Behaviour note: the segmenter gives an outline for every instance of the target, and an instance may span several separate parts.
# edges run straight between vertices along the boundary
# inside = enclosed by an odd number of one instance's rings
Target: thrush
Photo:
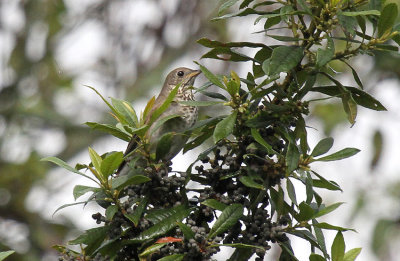
[[[164,134],[171,133],[173,134],[171,145],[163,155],[162,160],[168,161],[178,154],[187,142],[189,135],[184,133],[187,129],[191,128],[195,123],[197,119],[198,111],[197,107],[181,104],[180,101],[193,101],[194,97],[191,86],[193,86],[195,79],[201,72],[200,70],[193,70],[182,66],[171,71],[166,78],[160,93],[156,99],[152,109],[146,118],[145,123],[148,124],[154,112],[164,103],[168,96],[175,87],[179,85],[177,93],[167,109],[161,114],[155,122],[153,122],[146,133],[148,141],[148,151],[150,154],[155,152],[158,143]],[[138,138],[135,134],[129,143],[125,152],[125,161],[122,163],[117,172],[118,175],[126,175],[130,170],[129,162],[135,157],[133,152],[135,151],[138,145]],[[168,120],[160,126],[156,123],[169,116],[173,116],[173,114],[180,117],[174,117]]]

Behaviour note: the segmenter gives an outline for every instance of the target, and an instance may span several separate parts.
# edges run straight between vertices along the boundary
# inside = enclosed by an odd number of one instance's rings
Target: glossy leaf
[[[254,188],[262,190],[265,190],[265,187],[261,184],[258,183],[251,178],[252,177],[246,176],[241,176],[239,179],[241,183],[245,185],[247,187]]]
[[[341,232],[339,231],[336,236],[333,242],[331,249],[332,261],[343,261],[345,252],[345,244],[343,236]]]
[[[113,152],[113,153],[106,154],[108,155],[102,160],[100,168],[101,168],[101,173],[105,176],[103,177],[107,178],[112,174],[113,174],[116,169],[118,169],[118,168],[123,161],[124,160],[124,156],[122,152]]]
[[[360,248],[354,248],[350,250],[345,253],[343,261],[353,261],[357,258],[360,253],[362,249]]]
[[[119,189],[125,187],[129,185],[136,185],[141,184],[147,182],[151,180],[149,177],[141,175],[124,175],[116,178],[112,179],[112,188],[115,189]]]
[[[272,51],[271,60],[268,67],[268,75],[273,75],[278,74],[281,72],[287,72],[289,71],[299,64],[303,57],[303,48],[296,46],[279,46]]]
[[[204,205],[205,205],[217,210],[222,211],[227,207],[227,205],[215,199],[207,199],[200,203]]]
[[[375,110],[380,111],[386,110],[386,108],[378,101],[373,97],[367,93],[357,88],[348,86],[344,87],[351,92],[353,97],[354,101],[361,106],[371,109]],[[322,87],[315,87],[311,89],[311,91],[315,91],[326,94],[332,96],[339,96],[342,94],[337,86],[324,86]]]
[[[381,13],[381,15],[378,22],[378,37],[381,37],[391,32],[398,15],[398,8],[396,3],[390,3],[386,5],[385,5]]]
[[[331,61],[334,56],[335,52],[335,48],[333,40],[328,35],[327,37],[327,42],[326,49],[319,48],[317,51],[316,64],[317,67],[321,67],[325,65],[329,62]]]
[[[68,242],[69,244],[74,245],[78,245],[82,244],[86,245],[85,249],[85,253],[89,255],[90,255],[99,247],[106,237],[110,227],[106,226],[102,226],[104,227],[99,227],[86,230],[84,234],[81,235],[75,239]]]
[[[344,159],[352,156],[360,152],[360,150],[355,148],[346,148],[327,156],[316,159],[313,160],[316,161],[332,161]]]
[[[88,149],[90,158],[93,165],[98,172],[101,172],[101,167],[102,159],[98,153],[90,147]]]
[[[220,7],[218,11],[218,15],[221,16],[224,11],[225,13],[225,9],[226,10],[240,0],[226,0]]]
[[[153,109],[155,110],[153,112],[150,116],[150,125],[158,119],[162,114],[170,105],[171,103],[174,99],[176,95],[181,84],[182,83],[179,83],[171,90],[165,100],[159,107]],[[146,114],[146,118],[148,117]]]
[[[295,191],[295,188],[293,184],[289,178],[287,178],[286,182],[286,186],[289,198],[290,198],[294,205],[295,203],[296,207],[298,205]]]
[[[90,177],[85,174],[80,172],[74,168],[68,165],[67,163],[60,159],[55,157],[45,157],[47,158],[42,158],[41,161],[48,161],[53,163],[71,172],[75,173],[91,180],[97,183],[98,183],[96,180]]]
[[[81,196],[89,192],[95,192],[100,190],[100,188],[86,186],[80,185],[76,185],[73,190],[73,195],[75,200],[76,200]]]
[[[129,240],[129,242],[134,243],[139,243],[151,239],[164,235],[173,228],[178,225],[176,223],[181,221],[188,216],[192,209],[186,207],[182,205],[171,209],[163,209],[163,215],[168,214],[166,218],[162,218],[160,222],[157,223],[141,233],[136,237]],[[158,216],[157,219],[159,220],[162,216]]]
[[[217,124],[214,131],[213,135],[214,143],[216,143],[220,140],[225,138],[233,132],[233,129],[236,122],[237,112],[238,111],[235,111]]]
[[[320,222],[322,223],[314,224],[313,226],[323,229],[331,230],[342,231],[355,231],[354,229],[339,227],[341,226],[336,226],[329,224],[325,222]]]
[[[205,67],[204,66],[199,64],[200,68],[200,69],[206,78],[216,86],[220,88],[225,90],[226,89],[222,82],[218,79],[218,77],[211,72]]]
[[[326,153],[330,150],[333,145],[334,139],[330,137],[320,140],[313,150],[311,154],[311,156],[316,157]]]
[[[145,249],[144,250],[144,251],[139,254],[139,258],[143,259],[152,254],[159,251],[161,248],[168,244],[169,243],[157,243],[152,245],[151,245]]]
[[[214,224],[209,233],[208,238],[213,238],[226,231],[236,224],[243,214],[243,206],[240,204],[232,204],[224,209]]]
[[[296,145],[291,142],[290,141],[286,157],[286,164],[287,168],[286,173],[289,174],[298,168],[298,166],[300,155],[299,151]]]
[[[109,208],[108,206],[105,212],[106,219],[110,221],[111,220],[112,220],[114,216],[118,211],[118,206],[114,205],[110,205]]]
[[[260,134],[257,129],[253,128],[251,128],[251,134],[254,139],[266,149],[269,154],[274,154],[276,153],[270,144],[269,144],[264,140]]]
[[[133,127],[138,127],[138,118],[135,111],[131,105],[127,102],[123,100],[112,98],[111,99],[112,103],[114,107],[119,113],[121,115],[122,115],[128,124]]]
[[[353,16],[368,15],[372,15],[379,16],[381,13],[377,10],[365,10],[363,11],[349,11],[341,12],[342,15],[347,16]]]
[[[0,261],[4,260],[6,258],[12,254],[16,252],[12,250],[8,250],[10,251],[4,251],[0,252]]]
[[[128,218],[135,226],[137,226],[139,225],[139,221],[143,214],[147,206],[148,201],[148,197],[144,197],[139,200],[139,201],[136,208],[132,214],[124,214],[124,216]]]
[[[310,253],[309,260],[310,261],[326,261],[326,260],[323,256],[313,253],[311,255]]]
[[[102,124],[94,122],[86,122],[85,124],[94,130],[98,130],[112,135],[118,138],[129,142],[131,138],[129,134],[112,125],[108,124]]]
[[[315,214],[314,208],[313,210],[306,202],[301,202],[299,206],[299,210],[300,210],[299,214],[296,216],[296,220],[301,221],[307,221],[311,219]]]
[[[337,202],[339,203],[335,203],[324,208],[318,211],[313,217],[313,218],[317,218],[325,215],[333,211],[343,204],[345,202]]]
[[[325,238],[321,228],[314,226],[319,223],[314,219],[313,218],[312,222],[314,230],[315,235],[320,249],[324,255],[325,258],[329,259],[329,255],[328,255],[326,247]]]
[[[185,239],[187,240],[192,239],[195,237],[195,233],[192,231],[190,227],[185,224],[181,222],[177,222],[177,224],[181,230],[183,234]]]

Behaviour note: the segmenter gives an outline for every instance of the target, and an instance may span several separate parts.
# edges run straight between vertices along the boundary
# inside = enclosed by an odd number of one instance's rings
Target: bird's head
[[[166,79],[166,85],[168,85],[169,89],[173,89],[176,85],[181,84],[181,85],[180,89],[184,90],[188,87],[193,85],[196,77],[202,72],[199,70],[193,70],[188,68],[182,67],[180,67],[175,69],[169,73]]]

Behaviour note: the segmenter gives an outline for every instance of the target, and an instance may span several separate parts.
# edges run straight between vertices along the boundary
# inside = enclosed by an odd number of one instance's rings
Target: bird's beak
[[[189,74],[188,73],[188,77],[189,79],[197,77],[201,72],[201,70],[195,70]]]

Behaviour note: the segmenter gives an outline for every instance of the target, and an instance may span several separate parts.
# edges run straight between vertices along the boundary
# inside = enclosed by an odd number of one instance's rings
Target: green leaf
[[[286,156],[286,164],[287,168],[286,173],[289,174],[291,173],[298,168],[298,166],[300,155],[299,151],[295,143],[289,142],[288,150]]]
[[[345,88],[351,92],[353,98],[356,102],[358,104],[361,106],[371,109],[375,110],[380,111],[386,110],[386,108],[378,101],[373,97],[367,93],[357,88],[348,86],[344,86]],[[338,96],[342,95],[340,90],[338,86],[323,86],[319,87],[315,87],[310,90],[322,93],[331,96]]]
[[[337,18],[338,18],[339,23],[342,27],[345,34],[348,36],[352,37],[355,33],[355,29],[357,26],[358,25],[357,20],[355,17],[351,16],[346,16],[341,14],[341,12],[338,12]],[[346,37],[345,40],[348,41],[349,37]]]
[[[93,165],[98,172],[101,173],[101,167],[102,159],[98,153],[90,147],[88,149],[90,158]]]
[[[108,124],[102,124],[94,122],[86,122],[85,124],[94,130],[98,130],[112,135],[118,138],[129,142],[131,138],[129,134],[112,125]]]
[[[175,97],[181,84],[180,82],[179,84],[174,87],[174,89],[172,89],[165,100],[160,107],[156,108],[151,115],[149,125],[152,125],[160,116],[164,111],[168,108]]]
[[[281,72],[288,72],[300,63],[303,57],[303,48],[298,46],[279,46],[272,51],[271,60],[268,67],[268,74],[269,76],[277,74]]]
[[[334,139],[330,137],[320,140],[313,150],[311,154],[313,157],[319,156],[326,153],[330,150],[333,145]]]
[[[146,208],[148,203],[148,198],[146,197],[142,197],[137,204],[137,206],[133,213],[131,214],[127,214],[130,221],[132,221],[135,226],[138,226],[140,218],[141,218]]]
[[[100,191],[100,188],[86,186],[80,185],[76,185],[73,190],[73,195],[75,200],[76,200],[81,196],[87,193],[88,192],[95,192]]]
[[[388,3],[390,4],[385,5],[381,13],[381,15],[378,22],[378,37],[382,37],[391,32],[398,15],[398,9],[397,4],[393,3]]]
[[[210,82],[211,82],[218,87],[225,90],[226,89],[222,82],[219,80],[217,76],[216,76],[205,67],[199,64],[200,68],[200,69],[206,78],[210,80]]]
[[[333,40],[328,35],[327,38],[327,44],[326,49],[321,49],[320,47],[317,51],[316,64],[317,67],[321,67],[331,61],[334,56],[335,52],[335,48]]]
[[[142,175],[123,175],[125,176],[120,176],[116,178],[112,179],[112,188],[115,189],[119,189],[125,187],[129,185],[136,185],[141,184],[147,182],[151,180],[149,177]]]
[[[237,112],[238,111],[234,111],[234,112],[224,119],[219,122],[216,126],[213,135],[214,143],[216,143],[220,140],[225,138],[232,133],[236,122]]]
[[[350,250],[345,253],[343,261],[353,261],[357,258],[360,253],[362,249],[360,248],[354,248]]]
[[[374,15],[379,16],[382,14],[377,10],[365,10],[363,11],[351,11],[341,12],[342,15],[347,16],[352,16],[369,15]]]
[[[71,172],[75,173],[91,180],[98,184],[97,180],[94,179],[88,176],[83,173],[80,172],[74,168],[68,165],[67,163],[60,159],[55,157],[45,157],[47,158],[43,158],[39,161],[48,161],[53,163]]]
[[[170,209],[162,209],[161,211],[157,212],[157,216],[153,216],[153,220],[162,220],[157,223],[151,227],[141,233],[136,237],[127,241],[133,243],[139,243],[163,235],[169,231],[174,227],[177,226],[177,222],[181,221],[189,215],[191,211],[191,209],[185,206],[181,205]],[[148,218],[149,214],[145,217]]]
[[[118,210],[118,206],[114,205],[109,205],[111,206],[108,206],[105,212],[106,219],[110,221],[112,220],[116,212],[117,214]]]
[[[299,208],[300,212],[299,213],[296,217],[296,221],[297,219],[299,222],[303,221],[307,221],[311,219],[315,215],[315,211],[304,201],[300,203]]]
[[[81,202],[77,202],[73,203],[65,204],[57,208],[53,213],[54,216],[58,211],[67,207],[81,204],[86,204],[90,201],[83,201]]]
[[[174,254],[172,255],[163,257],[157,260],[160,261],[179,261],[183,260],[183,259],[185,255],[183,254]]]
[[[185,239],[187,240],[192,239],[195,237],[195,232],[193,232],[191,228],[185,224],[181,222],[177,222],[177,223],[183,234]]]
[[[8,250],[10,251],[6,251],[0,252],[0,261],[4,260],[6,258],[12,254],[16,252],[12,250]]]
[[[104,227],[99,227],[86,230],[84,234],[81,235],[75,239],[68,242],[68,243],[72,245],[76,245],[83,244],[87,246],[85,249],[85,254],[90,255],[98,248],[107,236],[108,230],[109,232],[110,227],[106,226],[102,226]]]
[[[342,190],[338,184],[336,182],[327,180],[324,177],[313,171],[312,171],[319,179],[320,180],[314,179],[313,180],[313,185],[314,187],[325,188],[329,190],[337,190],[342,191]]]
[[[243,214],[243,206],[240,204],[232,204],[224,209],[214,224],[209,233],[208,238],[213,238],[226,231],[236,224]]]
[[[313,217],[313,218],[317,218],[327,214],[333,211],[344,203],[345,202],[337,202],[339,203],[335,203],[324,208],[318,211]]]
[[[326,247],[325,238],[321,228],[320,228],[314,225],[318,224],[318,220],[317,222],[314,218],[312,221],[315,235],[319,246],[321,250],[325,257],[325,258],[329,259],[329,255],[328,255]]]
[[[226,12],[224,11],[233,5],[240,0],[228,0],[224,2],[220,7],[218,12],[218,16],[221,16],[223,12]]]
[[[276,152],[272,147],[272,146],[265,141],[260,134],[257,129],[253,128],[251,128],[251,134],[255,140],[256,141],[260,144],[266,149],[269,154],[276,154]]]
[[[215,209],[222,211],[227,207],[227,205],[215,199],[207,199],[200,203],[202,204],[212,208]]]
[[[355,148],[346,148],[327,156],[321,158],[315,159],[313,160],[316,161],[334,161],[344,159],[352,156],[360,152],[360,150]]]
[[[291,179],[287,178],[286,186],[289,198],[290,198],[294,205],[295,203],[296,207],[298,205],[296,197],[295,188],[293,184],[290,180]]]
[[[263,185],[256,182],[250,177],[248,176],[241,176],[239,179],[241,183],[245,185],[247,187],[254,188],[262,190],[265,190],[265,187]]]
[[[354,125],[357,114],[357,105],[350,93],[344,93],[344,94],[342,97],[342,101],[344,109],[348,117],[348,120],[352,125],[353,123]]]
[[[101,168],[101,172],[106,179],[112,174],[113,174],[116,169],[118,169],[118,168],[123,161],[124,160],[124,156],[122,152],[114,152],[107,154],[107,155],[103,160],[101,163],[100,170]]]
[[[112,98],[111,99],[112,103],[114,107],[119,113],[121,115],[122,115],[128,124],[129,125],[136,128],[137,126],[138,128],[138,118],[135,111],[131,105],[127,102],[123,100]]]
[[[317,254],[311,253],[309,257],[309,261],[326,261],[326,259],[322,256]]]
[[[343,261],[345,252],[345,244],[343,236],[341,232],[339,231],[336,236],[333,242],[331,249],[332,261]]]
[[[111,110],[121,123],[126,124],[128,124],[127,123],[122,115],[107,101],[95,88],[87,85],[83,85],[93,90],[106,104]]]
[[[166,116],[158,120],[153,125],[151,131],[150,136],[168,121],[172,119],[179,118],[183,117],[182,116],[182,115],[175,114],[171,114],[171,115]]]
[[[139,258],[143,259],[152,254],[159,251],[161,248],[168,244],[169,243],[158,243],[151,245],[144,250],[144,251],[139,254]]]
[[[175,135],[180,135],[170,132],[163,134],[162,136],[159,140],[157,144],[156,151],[156,159],[159,160],[164,158],[170,151],[172,143],[172,141]]]
[[[345,228],[337,226],[332,225],[325,222],[320,222],[322,223],[314,224],[313,225],[314,227],[318,227],[318,228],[330,230],[343,231],[356,231],[353,229],[349,228]]]
[[[312,15],[312,11],[311,10],[308,6],[306,2],[307,1],[302,0],[298,0],[297,2],[301,8],[306,14],[311,15]]]

